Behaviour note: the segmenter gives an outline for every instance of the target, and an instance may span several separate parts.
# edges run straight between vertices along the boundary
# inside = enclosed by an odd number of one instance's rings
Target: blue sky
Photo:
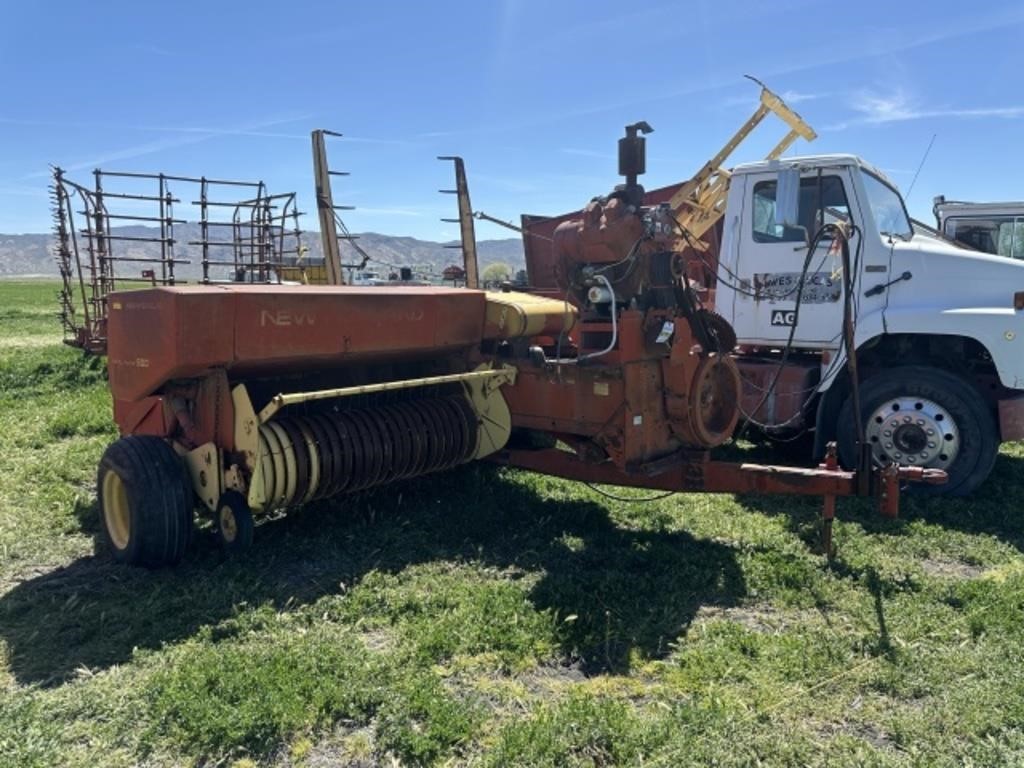
[[[454,214],[454,201],[435,192],[451,185],[451,168],[434,156],[459,153],[466,158],[475,208],[505,218],[568,211],[616,184],[615,144],[624,124],[644,119],[656,128],[648,141],[648,188],[688,178],[755,108],[759,90],[742,75],[756,75],[785,97],[820,133],[813,145],[798,143],[793,152],[853,152],[880,166],[905,193],[932,137],[938,136],[908,202],[913,215],[929,221],[932,195],[981,200],[1024,199],[1024,3],[862,2],[842,6],[802,0],[647,3],[503,0],[492,2],[173,2],[1,2],[0,65],[5,75],[0,106],[0,233],[47,231],[50,222],[46,190],[48,164],[59,164],[85,180],[93,167],[265,180],[272,191],[299,191],[307,229],[315,229],[308,131],[321,126],[346,134],[330,146],[331,165],[354,174],[336,184],[335,201],[358,206],[346,218],[349,228],[437,239],[456,238],[455,229],[437,219]],[[732,159],[735,163],[759,158],[784,133],[780,123],[767,123]],[[488,224],[477,228],[481,238],[509,235]]]

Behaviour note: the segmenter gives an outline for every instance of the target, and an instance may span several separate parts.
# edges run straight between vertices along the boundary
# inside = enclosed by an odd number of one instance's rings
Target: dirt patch
[[[703,621],[727,621],[736,623],[753,632],[769,634],[777,634],[794,625],[805,624],[819,615],[809,611],[788,610],[784,611],[767,604],[752,604],[754,605],[724,607],[718,606],[702,606],[694,618],[694,625]]]
[[[928,576],[966,580],[978,577],[985,571],[984,567],[956,560],[930,558],[921,561],[921,567]]]
[[[288,747],[282,748],[274,757],[272,764],[281,768],[396,768],[402,764],[390,755],[380,755],[376,753],[372,728],[368,727],[348,727],[339,724],[327,737],[318,740],[314,743],[305,739],[300,739]]]
[[[824,738],[832,738],[841,734],[854,737],[866,742],[878,750],[890,750],[895,747],[891,736],[877,724],[860,721],[848,721],[836,723],[827,723],[816,729]]]
[[[518,680],[530,694],[542,696],[549,695],[553,689],[581,682],[588,678],[578,665],[541,665],[518,676]]]
[[[391,633],[383,629],[373,629],[360,633],[360,638],[368,650],[375,653],[384,653],[393,650],[395,646],[395,640]]]

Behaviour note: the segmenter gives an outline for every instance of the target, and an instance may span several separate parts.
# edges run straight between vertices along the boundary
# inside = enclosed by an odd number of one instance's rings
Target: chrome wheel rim
[[[961,439],[957,424],[946,409],[933,401],[923,398],[902,397],[888,399],[878,406],[868,417],[864,437],[870,445],[876,460],[885,463],[893,461],[906,465],[947,469],[956,459],[961,446]]]

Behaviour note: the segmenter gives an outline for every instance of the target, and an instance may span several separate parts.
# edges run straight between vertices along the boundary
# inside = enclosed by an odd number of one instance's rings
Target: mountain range
[[[357,234],[359,246],[372,258],[366,268],[385,273],[407,265],[419,272],[439,274],[450,264],[461,265],[462,258],[457,241],[445,243],[368,232]],[[54,257],[53,238],[51,234],[0,234],[0,277],[40,275],[58,277],[58,270]],[[201,273],[202,247],[188,243],[202,239],[199,224],[189,223],[175,226],[174,257],[192,262],[179,267],[177,274],[185,280],[196,279]],[[478,258],[481,270],[493,263],[504,263],[510,267],[512,274],[524,267],[522,241],[516,238],[477,241]],[[137,258],[152,258],[160,256],[159,243],[137,240],[114,240],[112,249],[115,256],[129,256]],[[157,238],[160,230],[152,227],[129,226],[112,228],[111,235],[138,238]],[[319,232],[302,233],[302,247],[307,250],[307,258],[314,260],[323,257]],[[342,262],[353,263],[362,260],[349,242],[342,242]],[[124,263],[125,275],[153,266],[151,263]],[[229,258],[229,248],[210,248],[211,258]]]

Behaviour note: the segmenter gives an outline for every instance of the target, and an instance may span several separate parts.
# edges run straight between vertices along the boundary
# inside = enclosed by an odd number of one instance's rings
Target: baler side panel
[[[178,289],[151,289],[111,294],[108,326],[108,364],[111,389],[115,400],[134,401],[155,393],[170,379],[198,376],[213,368],[227,365],[232,361],[233,321],[232,294],[217,288],[193,288],[186,293]]]
[[[377,289],[368,292],[364,289],[361,293],[296,295],[290,292],[278,292],[259,295],[243,294],[238,296],[234,358],[240,370],[268,366],[311,366],[318,363],[343,364],[393,358],[397,360],[463,349],[479,343],[483,329],[484,293],[475,291],[402,293]]]
[[[131,403],[158,392],[171,380],[199,378],[220,367],[233,377],[278,373],[301,374],[315,369],[381,361],[420,359],[469,348],[479,343],[483,332],[485,309],[484,292],[461,289],[401,288],[368,290],[348,287],[292,287],[222,285],[149,289],[112,295],[109,334],[110,386],[115,399]]]

